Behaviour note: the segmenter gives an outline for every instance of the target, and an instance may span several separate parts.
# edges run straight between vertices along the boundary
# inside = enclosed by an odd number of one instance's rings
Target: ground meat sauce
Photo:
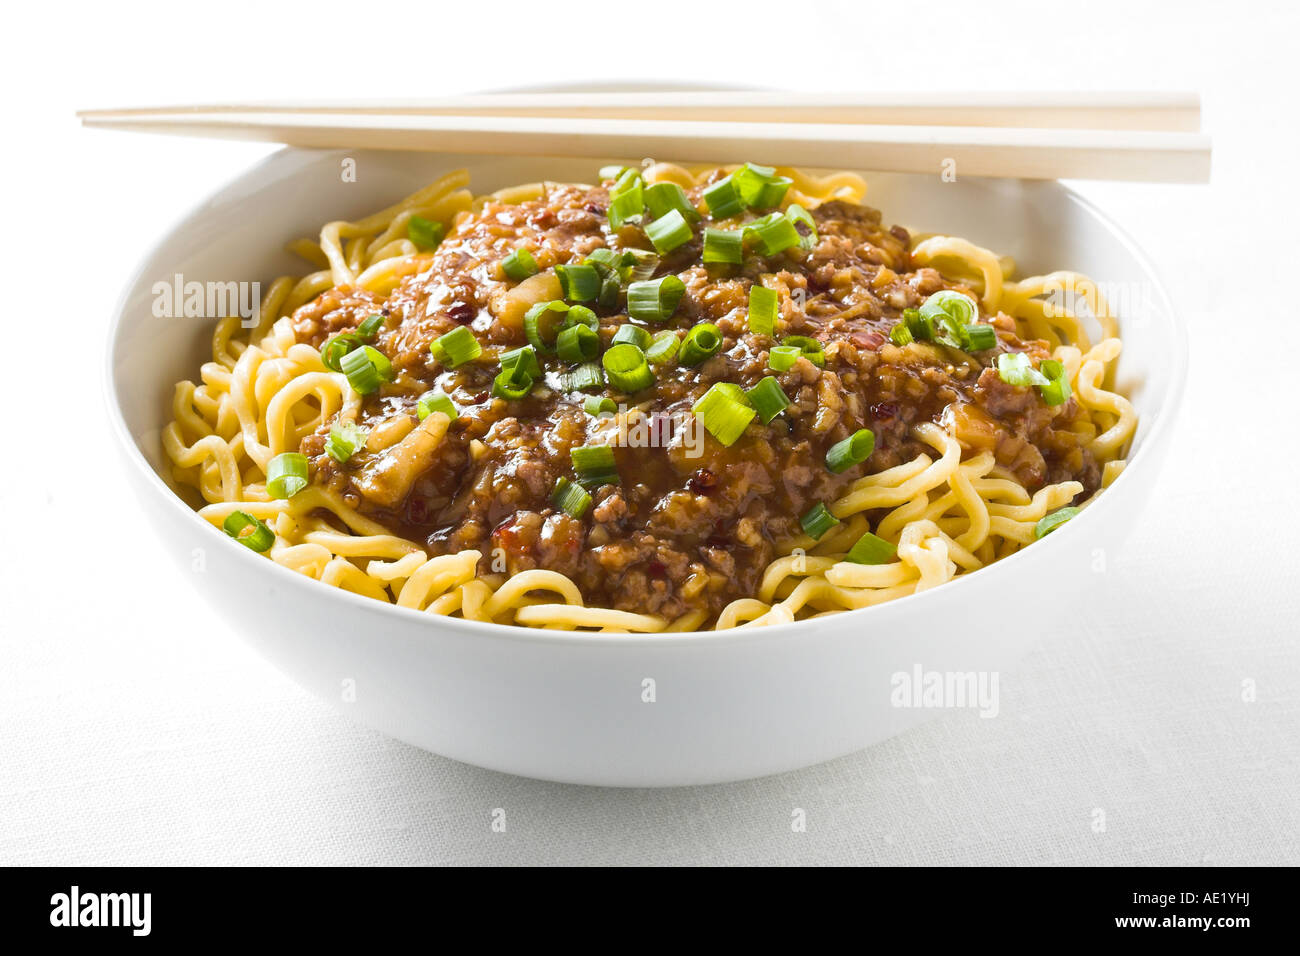
[[[702,266],[699,237],[664,258],[656,274],[679,274],[687,291],[672,319],[650,331],[713,322],[725,333],[722,351],[695,368],[656,366],[656,383],[633,397],[609,392],[616,401],[654,416],[624,436],[582,410],[583,394],[560,392],[558,358],[544,358],[544,380],[518,402],[490,396],[499,352],[525,344],[520,309],[499,263],[513,250],[525,245],[542,271],[529,281],[558,297],[552,265],[579,261],[597,248],[651,248],[639,226],[608,229],[606,188],[550,184],[542,198],[512,206],[491,201],[469,217],[386,298],[345,287],[331,289],[292,317],[298,339],[316,345],[378,312],[387,318],[375,345],[392,360],[397,379],[364,401],[360,424],[376,435],[415,424],[418,395],[434,387],[447,392],[462,411],[397,503],[377,503],[363,494],[365,469],[383,452],[364,451],[342,466],[323,453],[326,428],[304,440],[302,449],[312,460],[314,480],[336,489],[358,510],[436,555],[471,548],[483,551],[482,572],[506,570],[551,569],[571,577],[590,604],[670,617],[704,607],[712,618],[731,600],[756,594],[764,567],[800,532],[799,518],[818,502],[834,501],[856,479],[932,452],[910,434],[917,422],[942,422],[972,455],[988,449],[1032,491],[1047,482],[1080,480],[1089,495],[1099,484],[1099,468],[1072,426],[1080,414],[1075,400],[1049,408],[1034,389],[1007,386],[992,367],[1001,351],[1024,351],[1036,362],[1050,356],[1046,342],[1019,340],[1010,316],[992,316],[1000,340],[994,349],[970,355],[926,342],[898,348],[886,336],[902,312],[941,288],[957,288],[932,269],[913,267],[905,229],[883,227],[877,210],[841,201],[815,208],[817,243],[769,257],[750,252],[741,266]],[[688,424],[690,406],[716,381],[750,386],[774,374],[793,404],[768,426],[757,418],[730,448]],[[777,335],[811,335],[825,346],[824,369],[802,358],[784,374],[767,369],[768,351],[776,341],[747,331],[748,290],[760,279],[781,294]],[[586,515],[577,520],[550,505],[558,477],[574,478],[568,451],[586,443],[613,443],[622,483],[597,489]],[[469,326],[483,346],[482,358],[452,371],[431,358],[429,343],[457,326]],[[862,427],[875,432],[875,451],[868,461],[835,476],[824,465],[827,448]],[[617,313],[600,317],[603,347],[628,317]],[[701,188],[689,194],[702,211]],[[747,215],[719,225],[735,229]]]

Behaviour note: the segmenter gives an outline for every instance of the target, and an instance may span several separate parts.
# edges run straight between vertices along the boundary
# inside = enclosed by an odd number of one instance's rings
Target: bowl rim
[[[713,647],[722,644],[774,641],[813,632],[815,625],[809,620],[751,628],[643,633],[543,629],[468,620],[385,603],[314,580],[244,548],[194,511],[155,471],[129,430],[120,404],[114,358],[129,301],[144,275],[148,264],[162,255],[173,236],[210,206],[214,199],[245,181],[298,156],[327,155],[338,150],[281,147],[244,168],[195,201],[148,247],[120,291],[105,333],[101,384],[112,430],[136,480],[149,487],[185,520],[198,524],[236,561],[261,562],[285,589],[301,590],[304,600],[332,596],[365,612],[430,624],[468,636],[536,644],[593,645],[612,648],[641,647],[671,642],[675,646]],[[1035,543],[1035,560],[1049,560],[1080,533],[1076,526],[1090,527],[1099,520],[1093,513],[1109,514],[1116,489],[1130,485],[1129,474],[1138,462],[1152,457],[1142,452],[1167,440],[1174,426],[1186,384],[1189,345],[1186,326],[1178,322],[1172,299],[1159,269],[1131,235],[1095,204],[1063,182],[1049,181],[1071,201],[1095,219],[1132,257],[1152,284],[1153,308],[1162,309],[1175,333],[1164,359],[1169,374],[1158,411],[1138,417],[1145,434],[1122,473],[1071,522],[1065,534],[1053,534]],[[862,608],[838,612],[845,622],[861,622],[864,638],[870,633],[867,615],[897,614],[936,592],[952,597],[974,586],[970,579],[985,584],[1022,566],[1028,547],[969,574],[956,577],[937,588]],[[1158,468],[1159,461],[1142,468]]]

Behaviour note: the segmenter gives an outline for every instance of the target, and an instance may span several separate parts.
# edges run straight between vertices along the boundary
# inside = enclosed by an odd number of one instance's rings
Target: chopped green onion
[[[571,302],[586,302],[595,300],[599,294],[601,281],[595,266],[588,264],[562,264],[555,267],[555,271],[560,281],[564,298]]]
[[[419,249],[423,250],[436,248],[444,238],[445,232],[445,227],[442,223],[428,220],[418,216],[410,216],[407,229],[408,237]]]
[[[534,383],[533,377],[518,367],[505,368],[494,379],[491,395],[509,400],[518,400],[526,396],[531,390]]]
[[[592,445],[570,448],[570,457],[579,484],[588,490],[594,490],[607,484],[620,484],[620,478],[616,465],[613,448],[607,445]]]
[[[626,343],[620,343],[605,351],[602,357],[602,364],[609,382],[615,389],[627,393],[632,393],[646,388],[654,383],[655,377],[642,351],[634,345]]]
[[[680,342],[676,331],[669,329],[655,334],[649,346],[643,350],[648,361],[652,364],[665,364],[673,360],[678,351]]]
[[[552,354],[558,330],[566,323],[572,308],[561,300],[553,300],[546,302],[536,303],[526,311],[523,321],[523,327],[528,343],[541,354]]]
[[[353,422],[344,420],[336,420],[331,426],[325,442],[325,451],[332,458],[341,464],[345,464],[359,448],[364,445],[367,439],[367,432]]]
[[[1058,406],[1068,401],[1072,393],[1064,365],[1059,361],[1048,359],[1040,362],[1040,373],[1046,377],[1047,383],[1039,386],[1039,391],[1045,403],[1050,406]]]
[[[820,368],[824,368],[825,364],[824,348],[821,342],[808,336],[788,336],[782,340],[782,346],[794,346],[800,348],[801,356]]]
[[[598,331],[599,323],[597,315],[592,309],[582,305],[574,305],[569,307],[564,320],[561,325],[561,329],[568,328],[577,324],[581,324],[594,331]]]
[[[829,530],[840,523],[823,502],[818,502],[815,506],[799,519],[801,526],[806,534],[815,539],[819,539]]]
[[[792,221],[779,213],[772,213],[766,216],[746,224],[743,230],[746,239],[751,239],[757,243],[764,255],[773,256],[789,248],[800,246],[801,238]]]
[[[275,535],[263,521],[241,510],[235,510],[225,519],[222,526],[224,531],[238,542],[259,553],[263,553],[270,549],[275,541]]]
[[[557,339],[557,351],[561,360],[568,363],[578,363],[595,358],[599,351],[600,341],[598,334],[585,324],[576,324],[561,330]]]
[[[777,380],[770,376],[765,376],[753,387],[745,391],[745,397],[756,411],[764,424],[770,423],[777,415],[782,413],[791,403]]]
[[[1070,506],[1062,508],[1045,516],[1036,523],[1034,528],[1035,538],[1040,539],[1077,515],[1081,510],[1077,507]]]
[[[749,291],[748,308],[748,326],[751,333],[771,336],[774,332],[779,306],[779,295],[776,290],[755,284]]]
[[[642,321],[655,322],[665,321],[673,315],[685,292],[685,285],[681,279],[674,275],[666,275],[657,279],[637,281],[630,284],[627,291],[628,316]]]
[[[996,329],[992,325],[978,324],[972,324],[965,327],[970,351],[983,351],[995,347],[997,343]]]
[[[741,264],[743,260],[743,232],[739,230],[724,230],[708,227],[704,230],[703,263]]]
[[[659,262],[659,256],[655,253],[647,250],[635,249],[628,249],[623,251],[617,266],[620,277],[624,283],[649,280],[657,269]]]
[[[670,182],[659,182],[644,188],[644,205],[656,219],[674,210],[679,212],[689,223],[697,222],[702,218],[680,185]]]
[[[393,370],[390,361],[379,351],[368,345],[364,345],[343,357],[340,364],[342,371],[346,376],[352,389],[360,395],[367,395],[377,391],[382,383],[393,380]]]
[[[914,337],[906,322],[900,321],[891,328],[888,336],[891,342],[896,345],[901,347],[910,344],[914,341]]]
[[[796,228],[801,224],[807,228],[807,235],[800,231],[800,244],[803,249],[810,250],[817,244],[818,236],[815,221],[810,212],[802,206],[796,203],[791,203],[786,209],[784,214]]]
[[[442,335],[431,343],[430,350],[434,358],[450,369],[454,369],[465,363],[478,358],[481,354],[481,346],[471,331],[466,326],[460,326]]]
[[[975,323],[978,319],[978,308],[971,298],[957,291],[944,289],[931,294],[922,305],[919,311],[921,315],[934,320],[946,315],[951,317],[963,325]]]
[[[341,372],[341,359],[352,350],[362,344],[362,338],[354,332],[347,332],[333,336],[323,344],[320,350],[322,361],[332,371]]]
[[[922,314],[917,308],[905,308],[902,313],[902,320],[906,325],[914,341],[932,341],[934,337],[934,329],[932,320]]]
[[[531,252],[525,248],[518,248],[510,253],[501,263],[503,270],[507,277],[514,281],[521,281],[538,273],[539,268]]]
[[[427,392],[418,399],[417,406],[417,416],[420,421],[424,420],[435,411],[444,413],[450,420],[458,419],[459,411],[448,395],[440,390],[435,389]]]
[[[997,362],[998,375],[1001,380],[1013,386],[1026,387],[1033,385],[1048,385],[1048,379],[1040,372],[1033,368],[1029,358],[1025,353],[1017,352],[1000,353]]]
[[[598,174],[601,181],[610,180],[617,180],[629,168],[621,165],[607,165],[599,169]]]
[[[367,342],[372,342],[376,337],[379,330],[383,325],[385,320],[384,316],[380,314],[372,314],[360,323],[356,330],[356,334]]]
[[[798,346],[783,345],[774,347],[769,350],[768,365],[773,371],[781,372],[789,371],[803,354],[803,350]]]
[[[710,323],[699,323],[688,331],[681,345],[678,360],[680,365],[690,367],[698,365],[714,355],[721,349],[723,342],[722,332],[717,325]]]
[[[842,473],[850,468],[867,460],[874,450],[875,441],[873,433],[867,429],[859,429],[850,436],[832,446],[826,454],[827,469],[836,474]]]
[[[594,266],[598,268],[616,268],[617,264],[617,257],[614,251],[606,247],[599,247],[586,256],[583,262]]]
[[[607,397],[593,396],[589,396],[584,400],[583,407],[585,412],[594,417],[598,417],[604,414],[617,412],[617,406],[613,399]]]
[[[693,236],[691,227],[680,211],[674,209],[644,227],[645,233],[659,254],[666,254],[690,241]]]
[[[556,509],[564,512],[574,518],[581,518],[586,512],[592,501],[590,494],[580,486],[561,476],[557,481],[551,497],[551,502]]]
[[[635,346],[643,352],[648,348],[652,340],[651,334],[644,328],[629,324],[625,324],[619,327],[612,339],[611,344],[629,343]]]
[[[644,184],[642,178],[636,170],[628,168],[623,171],[610,189],[610,201],[607,212],[607,216],[611,230],[616,231],[628,223],[640,221],[644,210],[643,190]]]
[[[774,168],[748,163],[732,174],[746,206],[753,209],[769,209],[780,204],[793,181],[787,177],[777,176]]]
[[[731,446],[744,432],[757,413],[755,409],[745,404],[743,393],[738,385],[726,382],[717,382],[694,404],[692,410],[703,426],[724,446]]]
[[[285,452],[272,457],[267,467],[265,488],[268,494],[274,499],[286,499],[292,497],[308,485],[308,461],[306,455],[295,452]]]
[[[530,345],[525,345],[500,354],[498,360],[502,370],[513,374],[517,372],[532,379],[540,377],[541,371],[536,349]]]
[[[708,187],[703,192],[703,197],[713,219],[720,220],[733,216],[741,212],[744,206],[744,201],[733,175],[728,175]]]
[[[605,377],[600,365],[594,362],[586,362],[562,373],[560,380],[562,390],[567,392],[586,391],[603,388],[605,384]]]
[[[852,563],[874,565],[889,563],[895,557],[897,549],[895,545],[870,532],[866,532],[850,549],[846,555],[844,560]]]

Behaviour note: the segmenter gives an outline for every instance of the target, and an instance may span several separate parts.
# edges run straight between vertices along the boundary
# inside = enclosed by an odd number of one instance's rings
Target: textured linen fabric
[[[1035,4],[1009,4],[996,11],[997,32],[1014,56],[929,57],[932,88],[1201,88],[1208,127],[1216,137],[1215,181],[1211,188],[1088,184],[1082,190],[1132,231],[1169,279],[1192,340],[1191,375],[1182,419],[1162,479],[1125,547],[1107,556],[1090,602],[1037,622],[1043,640],[1015,672],[1002,675],[999,717],[955,711],[868,751],[799,772],[731,785],[656,791],[567,787],[484,771],[416,750],[354,725],[280,676],[207,613],[184,568],[140,519],[100,407],[100,352],[105,320],[132,266],[178,212],[262,154],[260,147],[81,133],[69,119],[74,106],[341,95],[263,54],[229,70],[169,74],[168,96],[155,93],[158,49],[207,33],[175,10],[125,21],[110,8],[89,11],[47,102],[21,97],[14,120],[46,146],[13,156],[19,172],[5,179],[5,261],[48,293],[6,320],[51,322],[68,348],[0,375],[7,412],[35,408],[39,419],[7,429],[0,482],[0,864],[1204,864],[1300,863],[1300,681],[1295,372],[1297,238],[1296,115],[1273,104],[1290,88],[1292,7],[1247,4],[1226,20],[1195,3],[1170,14],[1105,3],[1052,28]],[[919,50],[875,44],[881,67],[864,76],[860,36],[897,12],[831,3],[820,14],[851,26],[829,35],[825,72],[798,81],[847,89],[906,84]],[[966,8],[927,17],[927,42],[970,48],[972,25]],[[347,95],[393,96],[417,58],[391,65],[400,74]],[[676,76],[721,79],[731,67],[683,60]],[[53,197],[74,181],[85,185],[73,214]],[[103,232],[94,254],[72,258],[61,250]],[[262,7],[231,10],[251,22],[280,15]],[[505,63],[500,84],[536,79]],[[1216,56],[1188,55],[1213,36]],[[493,832],[494,810],[504,810],[505,832]]]

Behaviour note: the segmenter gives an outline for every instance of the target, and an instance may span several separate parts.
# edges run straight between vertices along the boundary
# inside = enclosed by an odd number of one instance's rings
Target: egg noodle
[[[355,420],[362,402],[343,374],[327,369],[317,348],[296,340],[290,318],[295,310],[334,286],[350,285],[384,295],[427,262],[406,235],[412,215],[454,226],[488,199],[514,204],[543,195],[544,184],[529,184],[475,199],[465,171],[455,171],[386,209],[355,222],[330,222],[316,240],[300,239],[287,247],[319,267],[308,276],[277,278],[265,296],[256,328],[243,329],[238,315],[218,321],[198,385],[186,380],[175,385],[172,421],[162,433],[174,483],[202,496],[201,516],[218,527],[237,509],[266,522],[276,538],[265,556],[290,570],[373,599],[435,614],[534,627],[632,632],[689,631],[706,624],[706,611],[696,610],[674,620],[587,605],[579,588],[564,574],[538,568],[511,575],[479,573],[480,552],[471,550],[430,558],[420,543],[395,536],[332,492],[312,484],[289,499],[273,500],[265,489],[267,465],[280,452],[297,451],[302,439],[336,418]],[[1013,553],[1035,541],[1037,522],[1084,491],[1076,480],[1045,486],[1032,495],[986,451],[964,459],[959,441],[941,424],[922,423],[912,433],[934,452],[856,481],[828,508],[841,523],[819,540],[805,537],[780,543],[781,556],[767,566],[758,593],[726,605],[715,624],[718,629],[781,623],[870,606],[934,587]],[[1022,339],[1044,339],[1065,368],[1074,398],[1084,411],[1073,426],[1102,467],[1103,489],[1119,474],[1137,422],[1134,407],[1111,385],[1121,348],[1116,319],[1090,279],[1067,271],[1013,280],[1014,263],[962,238],[934,235],[913,242],[912,259],[966,285],[988,313],[1012,315]],[[850,172],[818,176],[792,169],[780,169],[794,181],[787,200],[810,208],[832,198],[861,202],[867,184]],[[842,560],[853,543],[868,529],[897,546],[894,561],[868,566]],[[646,182],[671,181],[690,188],[714,170],[657,164],[644,171]],[[437,412],[428,431],[439,441],[448,425]],[[870,529],[867,512],[886,512]],[[1101,332],[1095,344],[1089,326]]]

